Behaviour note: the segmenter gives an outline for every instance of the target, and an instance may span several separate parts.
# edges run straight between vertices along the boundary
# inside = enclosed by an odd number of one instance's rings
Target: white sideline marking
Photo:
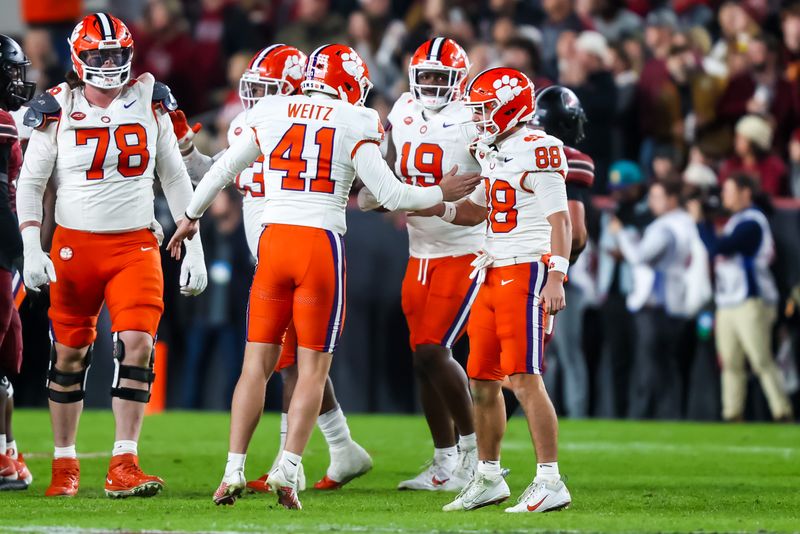
[[[111,451],[104,451],[98,452],[77,453],[78,459],[83,459],[104,458],[111,457]],[[34,459],[47,458],[52,458],[52,452],[29,452],[22,451],[26,459],[30,458]]]
[[[706,444],[685,444],[679,445],[649,442],[576,442],[562,441],[559,445],[559,450],[586,452],[618,452],[622,451],[637,452],[656,452],[679,453],[700,452],[746,454],[769,454],[778,455],[789,458],[800,453],[800,448],[761,446],[749,446]],[[522,450],[532,448],[531,442],[526,441],[505,441],[501,447],[511,450]]]

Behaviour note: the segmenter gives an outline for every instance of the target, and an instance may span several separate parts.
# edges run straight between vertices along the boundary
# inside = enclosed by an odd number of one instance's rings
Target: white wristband
[[[566,276],[569,266],[569,260],[561,256],[552,255],[549,262],[548,269],[551,271],[557,271],[562,273]]]
[[[454,202],[444,202],[444,213],[439,217],[444,221],[449,223],[453,222],[456,216],[457,210]]]

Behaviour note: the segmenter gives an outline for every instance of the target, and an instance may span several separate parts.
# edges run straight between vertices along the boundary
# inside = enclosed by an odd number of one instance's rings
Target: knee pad
[[[83,363],[83,370],[75,372],[65,372],[61,371],[56,368],[57,354],[54,344],[51,344],[50,361],[47,377],[47,381],[46,385],[48,392],[48,398],[53,401],[62,404],[79,402],[83,400],[85,396],[85,390],[86,380],[91,363],[93,349],[93,345],[90,345],[84,358]],[[65,387],[80,384],[80,389],[72,391],[59,391],[55,390],[50,387],[51,382]]]
[[[125,356],[125,345],[119,337],[118,333],[114,333],[113,342],[113,353],[115,366],[115,370],[112,388],[110,391],[111,396],[131,401],[143,403],[148,403],[151,395],[151,387],[155,377],[153,370],[155,355],[155,347],[151,349],[148,367],[141,367],[126,365],[122,363]],[[121,379],[129,379],[147,384],[147,389],[145,390],[124,387],[120,387],[120,383]]]

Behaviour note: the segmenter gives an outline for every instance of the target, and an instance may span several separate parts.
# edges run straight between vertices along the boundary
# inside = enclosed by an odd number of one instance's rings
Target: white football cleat
[[[298,479],[292,481],[280,464],[268,473],[267,483],[270,487],[278,496],[278,503],[286,508],[301,510],[302,506],[298,496]]]
[[[433,461],[429,461],[425,470],[414,478],[400,482],[398,486],[398,490],[414,490],[437,491],[459,491],[466,486],[469,481],[469,478],[461,478],[453,471],[449,470]]]
[[[314,485],[315,489],[324,490],[331,490],[338,489],[352,480],[367,473],[372,469],[373,465],[371,457],[364,448],[354,442],[350,443],[340,448],[330,450],[331,460],[330,465],[324,477]]]
[[[492,476],[477,472],[474,476],[453,501],[442,508],[443,511],[465,511],[474,510],[482,507],[500,503],[506,500],[510,497],[510,490],[502,474]]]
[[[535,479],[520,497],[516,505],[506,508],[505,512],[513,513],[530,512],[542,513],[561,510],[567,508],[571,503],[571,496],[562,480],[553,481],[539,480]]]
[[[213,500],[216,505],[233,505],[238,497],[241,495],[246,486],[246,480],[243,471],[236,471],[229,477],[224,477],[218,488],[214,493]]]
[[[454,475],[461,480],[468,481],[472,479],[475,474],[478,464],[477,447],[472,448],[459,451],[457,468],[454,471]]]

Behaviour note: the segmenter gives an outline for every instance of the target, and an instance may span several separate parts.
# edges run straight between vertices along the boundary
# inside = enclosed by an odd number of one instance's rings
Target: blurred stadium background
[[[795,305],[800,287],[800,1],[630,0],[6,0],[0,3],[0,32],[16,37],[31,60],[40,91],[61,82],[70,64],[66,39],[82,12],[105,10],[127,21],[135,35],[134,74],[148,71],[171,87],[186,115],[204,125],[196,143],[207,154],[224,148],[227,125],[240,109],[238,80],[254,50],[281,41],[309,52],[328,41],[352,44],[369,64],[375,88],[367,102],[385,117],[395,99],[408,87],[406,64],[411,53],[424,40],[435,35],[451,36],[467,49],[475,73],[498,63],[525,71],[540,88],[557,82],[575,90],[588,115],[587,137],[579,147],[596,161],[595,194],[589,214],[590,247],[571,274],[569,302],[573,336],[552,346],[549,386],[560,413],[576,417],[663,417],[713,421],[720,418],[720,370],[714,344],[713,311],[711,305],[686,323],[681,360],[665,366],[636,351],[637,317],[624,306],[631,289],[629,267],[601,245],[613,214],[641,231],[649,222],[645,201],[648,183],[671,176],[683,178],[690,199],[689,208],[702,230],[711,231],[720,218],[719,183],[724,177],[743,170],[757,177],[777,245],[774,269],[781,297],[774,307],[779,317],[772,331],[774,353],[797,414],[800,331]],[[164,257],[166,310],[159,332],[162,365],[166,360],[166,407],[174,408],[227,409],[242,357],[246,298],[253,267],[245,242],[238,193],[223,195],[202,221],[210,286],[198,299],[178,298],[178,263]],[[345,412],[412,412],[418,409],[405,321],[400,308],[400,287],[408,255],[403,215],[363,213],[354,208],[348,212],[348,322],[331,374]],[[46,294],[24,302],[25,354],[22,375],[14,381],[19,406],[45,406],[44,385],[48,354]],[[89,379],[87,406],[106,407],[112,370],[108,317],[103,315],[96,355]],[[648,395],[672,395],[671,409],[660,413],[646,406],[641,388],[653,383],[641,374],[655,370],[660,388]],[[757,380],[750,377],[746,419],[767,420],[771,417]],[[163,197],[156,210],[167,234],[174,228]],[[270,388],[268,407],[278,407],[280,389]],[[738,121],[747,114],[762,118],[746,127]],[[456,351],[462,359],[468,351],[464,340]],[[578,358],[558,358],[557,349]]]

